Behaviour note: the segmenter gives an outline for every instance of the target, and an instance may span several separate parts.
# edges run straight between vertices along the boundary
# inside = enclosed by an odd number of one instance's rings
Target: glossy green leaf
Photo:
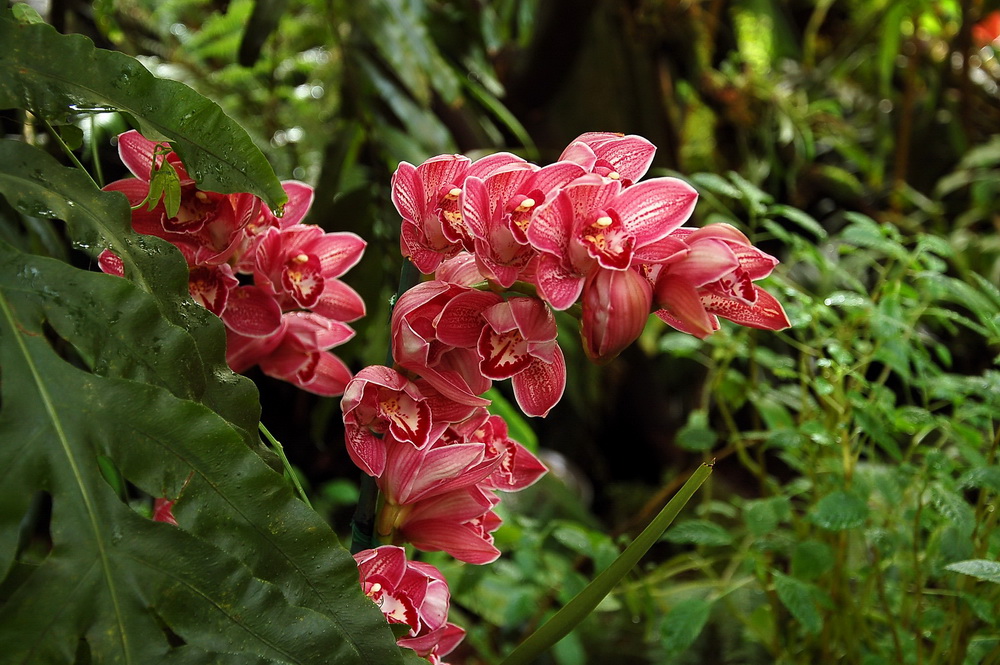
[[[0,15],[0,41],[4,46],[0,53],[0,108],[24,108],[49,119],[61,121],[81,113],[119,109],[135,118],[144,135],[153,140],[168,139],[190,173],[204,189],[223,193],[248,192],[258,195],[273,209],[279,208],[288,199],[270,165],[245,131],[214,103],[182,83],[156,78],[135,59],[121,53],[96,48],[89,39],[80,35],[62,35],[46,24],[18,24],[6,11]]]
[[[76,283],[86,274],[56,264],[48,269],[61,275],[55,285],[66,284],[70,294],[44,286],[52,276],[28,271],[18,278],[51,308],[50,323],[64,334],[84,324],[91,334],[73,337],[73,343],[97,373],[143,381],[167,388],[177,397],[202,402],[236,427],[249,447],[258,447],[257,423],[261,412],[256,389],[251,382],[232,373],[224,361],[225,337],[221,321],[191,299],[188,290],[187,266],[177,249],[156,237],[140,235],[131,230],[129,206],[122,194],[101,192],[79,169],[64,167],[43,151],[19,142],[0,140],[0,194],[24,214],[66,221],[75,246],[95,253],[108,248],[123,259],[126,276],[152,298],[144,298],[123,283],[109,288],[105,305],[117,308],[109,315],[116,324],[103,331],[104,323],[92,320],[98,303],[94,293]]]
[[[868,507],[865,501],[853,493],[837,490],[825,496],[817,502],[810,514],[811,520],[820,527],[831,530],[843,530],[861,526],[868,517]]]
[[[690,544],[710,546],[722,546],[730,544],[733,539],[732,535],[723,527],[707,520],[693,519],[680,522],[665,534],[664,539],[669,542],[681,544]]]
[[[241,657],[228,662],[337,663],[400,663],[401,655],[379,610],[360,592],[355,564],[322,519],[294,497],[284,480],[244,445],[238,432],[205,406],[148,383],[96,374],[70,364],[55,352],[66,345],[126,359],[143,348],[142,332],[162,326],[153,298],[125,279],[75,270],[60,262],[21,253],[4,244],[0,248],[0,365],[3,375],[0,422],[0,569],[6,575],[18,555],[15,535],[33,495],[41,490],[52,496],[51,549],[29,577],[5,583],[10,594],[0,610],[0,640],[11,663],[72,663],[79,639],[85,639],[97,663],[213,662],[217,652]],[[110,459],[128,482],[149,494],[174,499],[179,528],[151,522],[123,504],[101,474],[99,459]],[[188,645],[175,650],[163,625]],[[114,350],[95,349],[95,336]]]
[[[984,581],[1000,584],[1000,562],[980,559],[974,559],[953,563],[944,567],[948,570],[971,576]]]
[[[823,622],[817,606],[818,591],[813,585],[775,571],[774,576],[774,589],[781,602],[808,633],[817,634],[822,628]]]
[[[684,652],[699,636],[708,620],[713,603],[705,599],[696,597],[686,599],[671,607],[664,617],[661,632],[662,645],[668,655],[675,656]]]

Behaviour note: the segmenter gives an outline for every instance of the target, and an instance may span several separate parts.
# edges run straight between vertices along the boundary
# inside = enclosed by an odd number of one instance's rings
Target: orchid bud
[[[648,280],[633,270],[614,271],[610,270],[598,270],[589,275],[583,288],[582,309],[582,335],[585,352],[592,361],[599,363],[608,362],[616,356],[642,333],[648,318],[652,303],[652,290]]]

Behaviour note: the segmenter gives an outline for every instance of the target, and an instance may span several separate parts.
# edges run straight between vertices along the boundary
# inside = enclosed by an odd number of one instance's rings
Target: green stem
[[[90,122],[91,129],[90,134],[90,149],[91,159],[96,176],[95,180],[99,187],[103,189],[104,183],[104,178],[99,151],[98,128],[95,115],[90,115]]]
[[[95,186],[99,188],[98,184],[69,147],[54,128],[48,123],[48,121],[40,116],[36,116],[41,120],[50,136],[57,142],[68,157],[74,164],[78,168],[86,174],[91,180]]]
[[[563,638],[594,610],[597,606],[629,572],[656,542],[711,473],[712,462],[701,465],[662,510],[613,563],[537,630],[533,633],[502,661],[500,665],[525,665]]]
[[[269,441],[279,457],[286,472],[300,497],[306,505],[312,508],[312,505],[298,478],[297,474],[286,457],[283,447],[271,434],[264,425],[263,423],[259,423],[259,429]]]

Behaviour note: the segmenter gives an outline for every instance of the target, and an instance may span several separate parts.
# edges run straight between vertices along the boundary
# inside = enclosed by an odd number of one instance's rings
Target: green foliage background
[[[684,519],[578,630],[537,660],[544,663],[1000,663],[1000,539],[998,535],[1000,371],[1000,65],[994,48],[973,43],[973,25],[1000,5],[992,0],[498,0],[494,2],[293,0],[106,0],[60,4],[47,20],[61,32],[87,34],[100,47],[137,57],[154,75],[190,86],[192,104],[160,104],[186,88],[149,77],[125,55],[94,52],[83,39],[1,23],[0,98],[5,133],[30,140],[1,144],[0,439],[0,644],[13,644],[11,662],[399,662],[389,632],[353,582],[350,559],[327,524],[345,536],[356,479],[340,443],[337,401],[318,399],[252,373],[257,388],[224,369],[221,327],[185,296],[182,258],[161,242],[131,234],[122,202],[97,190],[54,146],[58,134],[97,179],[123,176],[110,137],[134,124],[182,142],[206,160],[199,173],[216,188],[249,188],[278,205],[275,174],[316,184],[318,197],[308,221],[369,239],[365,260],[346,277],[369,303],[369,314],[341,355],[355,368],[384,359],[386,306],[398,273],[397,217],[389,202],[388,178],[401,159],[416,163],[441,152],[511,151],[546,162],[582,131],[607,130],[645,135],[660,147],[653,171],[685,176],[700,192],[696,223],[732,222],[783,261],[767,286],[785,304],[794,328],[777,334],[728,327],[703,343],[652,322],[638,345],[605,369],[588,366],[575,346],[573,321],[561,321],[571,380],[564,403],[533,429],[540,445],[567,462],[529,495],[510,498],[498,543],[505,556],[490,568],[460,566],[434,556],[452,584],[455,619],[470,631],[452,663],[494,663],[610,562],[701,460],[717,459],[715,472]],[[254,432],[261,411],[309,486],[318,515],[295,501]],[[110,245],[126,258],[129,283],[88,272],[98,251]],[[177,530],[145,519],[149,495],[180,496]],[[111,640],[91,628],[103,622],[138,640]],[[233,595],[221,598],[211,578],[225,575]]]

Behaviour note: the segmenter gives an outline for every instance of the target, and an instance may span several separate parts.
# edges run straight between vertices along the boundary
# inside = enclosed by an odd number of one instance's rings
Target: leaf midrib
[[[27,346],[24,342],[23,336],[14,332],[13,337],[25,361],[56,434],[79,490],[86,511],[97,548],[103,574],[106,582],[113,606],[123,653],[126,663],[132,662],[122,611],[115,582],[111,572],[110,562],[103,539],[93,499],[89,492],[65,431],[59,414],[54,402]],[[0,290],[0,308],[10,331],[17,331],[19,327],[7,300]]]

